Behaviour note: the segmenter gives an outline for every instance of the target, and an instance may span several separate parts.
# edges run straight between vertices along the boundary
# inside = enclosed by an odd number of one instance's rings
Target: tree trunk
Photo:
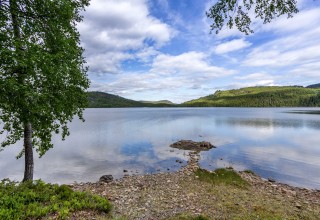
[[[24,141],[25,159],[25,170],[24,175],[23,182],[30,180],[32,181],[33,179],[33,171],[34,165],[33,156],[32,137],[32,127],[31,123],[27,123],[25,124],[24,133]]]
[[[15,42],[16,42],[15,47],[17,54],[20,59],[18,59],[17,69],[16,73],[18,74],[18,80],[22,86],[24,83],[24,77],[25,73],[21,67],[19,62],[23,55],[23,51],[21,47],[20,40],[21,42],[21,35],[19,26],[19,22],[17,14],[18,9],[19,9],[18,5],[17,0],[10,0],[10,11],[12,20],[12,24]],[[24,175],[23,182],[30,180],[32,181],[33,179],[33,172],[34,164],[33,157],[32,136],[32,123],[28,122],[24,124],[24,142],[25,164],[25,170]]]

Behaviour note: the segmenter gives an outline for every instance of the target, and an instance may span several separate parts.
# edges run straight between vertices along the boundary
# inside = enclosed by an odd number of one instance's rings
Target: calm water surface
[[[170,144],[181,139],[203,140],[212,142],[217,148],[201,154],[201,166],[208,169],[231,166],[239,170],[250,169],[265,178],[272,178],[282,182],[297,186],[320,189],[320,114],[305,114],[304,110],[320,111],[320,108],[132,108],[128,109],[86,109],[85,114],[86,123],[75,120],[70,124],[71,135],[63,142],[59,136],[53,137],[54,148],[50,150],[41,159],[35,158],[35,179],[40,178],[48,182],[67,183],[78,182],[97,181],[101,175],[111,174],[117,177],[121,177],[125,168],[129,174],[137,174],[175,171],[187,162],[187,152],[169,148]],[[13,146],[7,147],[0,155],[0,179],[6,178],[21,180],[23,176],[24,164],[23,158],[16,161],[15,157],[21,148],[22,141]],[[176,163],[177,159],[184,160],[183,164]],[[0,142],[5,137],[0,136]]]

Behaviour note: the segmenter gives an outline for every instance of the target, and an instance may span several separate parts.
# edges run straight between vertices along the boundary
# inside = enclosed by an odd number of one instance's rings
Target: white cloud
[[[320,75],[316,73],[316,69],[320,64],[320,37],[320,29],[318,22],[320,19],[320,8],[316,8],[310,10],[302,11],[293,18],[291,19],[280,19],[262,29],[264,31],[274,31],[278,37],[274,40],[265,43],[255,48],[251,51],[243,62],[243,66],[262,67],[272,69],[288,68],[287,72],[296,73],[299,71],[308,75]]]
[[[297,35],[293,35],[288,37],[280,38],[276,40],[272,41],[254,49],[247,57],[248,58],[244,61],[244,65],[249,66],[262,66],[273,67],[290,66],[299,65],[312,62],[319,62],[320,58],[320,39],[317,37],[320,36],[320,27],[307,32]]]
[[[106,53],[108,52],[104,53],[98,53],[87,57],[86,60],[90,67],[90,72],[100,73],[104,73],[115,74],[119,73],[120,63],[124,60],[128,59],[133,58],[133,56],[127,53],[117,52],[112,52]]]
[[[92,0],[90,5],[84,13],[84,21],[78,25],[82,42],[91,72],[106,73],[113,73],[118,71],[121,62],[132,57],[128,52],[130,50],[138,51],[145,48],[150,45],[158,47],[168,42],[174,35],[174,30],[168,25],[155,18],[150,15],[146,0],[137,0],[133,1],[125,0]]]
[[[290,71],[290,74],[301,78],[301,80],[306,81],[305,83],[309,83],[310,84],[319,82],[320,72],[320,62],[315,62],[313,63],[309,63],[301,65],[297,67]]]
[[[235,77],[235,79],[240,80],[264,80],[268,78],[274,78],[268,74],[264,73],[257,72],[259,73],[254,73],[242,76],[239,76]]]
[[[309,30],[319,25],[320,17],[320,9],[318,8],[302,11],[297,14],[295,14],[293,18],[289,18],[289,19],[285,16],[283,16],[275,20],[271,23],[265,24],[261,24],[260,31],[274,31],[278,34],[291,32],[298,31],[300,32],[305,30]]]
[[[150,62],[152,58],[160,53],[160,52],[153,48],[154,47],[147,47],[149,46],[146,47],[142,49],[138,52],[135,55],[135,57],[141,60],[146,63]]]
[[[215,47],[215,53],[219,54],[223,54],[235,51],[246,48],[252,45],[251,44],[251,43],[243,39],[237,39],[222,43]]]
[[[215,66],[210,64],[208,61],[207,55],[205,53],[192,51],[175,56],[171,55],[161,54],[156,57],[152,66],[151,72],[156,73],[168,75],[171,74],[176,74],[194,77],[194,78],[199,77],[209,77],[211,78],[216,77],[220,77],[233,74],[236,72],[234,71],[225,69],[225,68]]]

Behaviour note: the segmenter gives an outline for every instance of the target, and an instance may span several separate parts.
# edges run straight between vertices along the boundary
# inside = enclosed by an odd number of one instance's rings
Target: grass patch
[[[228,168],[229,169],[221,168],[220,169],[216,169],[214,172],[210,172],[204,169],[198,169],[195,173],[199,178],[199,180],[213,183],[214,184],[219,184],[234,185],[240,187],[245,187],[248,185],[247,181],[243,180],[239,175],[239,174],[232,169]]]
[[[257,175],[251,170],[245,170],[242,172],[254,175]]]
[[[108,213],[111,209],[111,204],[104,198],[84,192],[78,192],[74,191],[69,187],[65,185],[47,184],[40,180],[24,183],[12,182],[7,179],[0,181],[0,219],[28,219],[33,218],[38,219],[55,214],[60,219],[65,219],[73,212],[83,210],[90,210]]]

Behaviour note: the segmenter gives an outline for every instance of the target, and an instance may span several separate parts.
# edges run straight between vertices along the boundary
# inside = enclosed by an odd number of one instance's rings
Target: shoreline
[[[108,183],[103,182],[89,183],[75,183],[70,185],[74,190],[81,191],[87,191],[107,198],[114,206],[111,216],[127,219],[183,219],[178,216],[205,216],[210,219],[233,218],[243,218],[254,219],[259,216],[263,218],[296,218],[317,219],[320,213],[320,190],[295,187],[282,183],[266,180],[250,172],[236,172],[248,183],[248,187],[240,188],[232,185],[218,184],[214,184],[203,181],[195,174],[200,167],[198,163],[199,155],[195,153],[189,153],[190,158],[187,165],[183,167],[178,171],[174,172],[126,176]]]

